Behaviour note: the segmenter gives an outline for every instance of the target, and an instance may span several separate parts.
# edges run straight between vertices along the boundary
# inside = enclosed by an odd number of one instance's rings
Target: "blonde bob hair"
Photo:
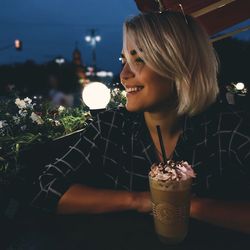
[[[126,47],[126,39],[131,42],[138,55],[143,59],[147,66],[173,83],[178,97],[177,112],[180,116],[184,114],[191,116],[198,114],[204,110],[216,100],[219,90],[217,81],[218,63],[216,55],[207,34],[203,29],[192,17],[188,16],[184,17],[182,13],[170,11],[159,13],[148,13],[140,14],[128,20],[124,24],[123,32],[124,34],[123,44],[124,54],[129,53]]]

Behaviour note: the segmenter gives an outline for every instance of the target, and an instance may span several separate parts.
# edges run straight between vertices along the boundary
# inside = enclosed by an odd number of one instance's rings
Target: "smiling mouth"
[[[141,86],[135,86],[137,87],[127,88],[126,87],[126,92],[129,93],[136,93],[142,90],[144,88]]]

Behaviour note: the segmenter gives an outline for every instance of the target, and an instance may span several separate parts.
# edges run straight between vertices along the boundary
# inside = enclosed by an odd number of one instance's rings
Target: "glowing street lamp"
[[[105,109],[109,102],[111,97],[110,90],[107,86],[102,83],[98,82],[91,82],[86,85],[83,90],[82,95],[83,102],[89,107],[91,111],[96,111]]]
[[[101,36],[97,35],[95,35],[95,29],[91,29],[91,34],[86,36],[85,37],[85,41],[89,43],[92,47],[92,63],[94,68],[96,68],[96,43],[101,41]]]
[[[240,82],[239,82],[235,84],[235,88],[238,90],[243,90],[245,87],[244,83]]]
[[[246,96],[247,92],[248,92],[248,88],[247,88],[246,84],[245,84],[241,82],[233,83],[234,82],[230,83],[230,84],[226,86],[227,92],[228,90],[227,95],[231,95]]]
[[[13,48],[13,46],[14,44],[14,47],[16,50],[17,51],[22,51],[23,47],[23,43],[22,40],[17,39],[13,41],[15,42],[11,44],[3,47],[0,47],[0,52],[7,50],[11,48]]]
[[[113,73],[111,72],[104,71],[100,71],[95,74],[99,77],[113,77]]]
[[[61,64],[65,63],[65,59],[61,57],[59,57],[55,59],[55,62],[59,65],[63,65]]]
[[[18,39],[17,38],[14,42],[15,49],[18,51],[21,51],[22,49],[22,45],[23,47],[22,42],[22,41]]]

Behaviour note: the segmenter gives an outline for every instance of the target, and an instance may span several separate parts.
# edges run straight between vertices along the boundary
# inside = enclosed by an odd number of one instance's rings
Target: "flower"
[[[19,124],[21,120],[19,116],[15,115],[12,117],[15,125],[18,125]]]
[[[63,112],[65,109],[66,108],[60,105],[58,109],[59,113]]]
[[[0,121],[0,129],[1,129],[8,125],[6,121],[4,120],[2,121]]]
[[[22,127],[21,125],[21,130],[24,131],[25,131],[27,127],[28,126],[24,125]]]
[[[25,101],[20,99],[21,98],[17,98],[15,101],[15,104],[19,107],[17,108],[22,109],[26,108],[26,102]]]
[[[40,118],[42,117],[36,114],[37,113],[32,112],[30,118],[31,118],[33,122],[37,123],[39,125],[44,124],[44,122],[42,118]]]
[[[55,126],[60,126],[61,125],[60,121],[55,120],[54,122]]]
[[[66,109],[62,106],[58,108],[54,108],[47,102],[40,103],[39,99],[39,104],[27,97],[23,99],[17,98],[13,100],[4,101],[0,101],[0,174],[6,171],[11,171],[18,166],[18,156],[19,152],[34,144],[49,141],[68,134],[85,127],[87,121],[90,117],[86,106],[76,108]]]
[[[18,156],[21,151],[34,144],[53,140],[60,137],[84,128],[91,119],[91,115],[87,106],[83,104],[79,107],[73,108],[67,108],[60,106],[57,108],[51,106],[48,102],[44,102],[35,98],[33,100],[28,97],[23,99],[17,98],[13,100],[3,101],[0,100],[0,182],[1,180],[1,174],[8,172],[18,172]],[[118,107],[125,104],[125,98],[120,90],[117,89],[111,92],[112,96],[108,108]]]
[[[125,95],[123,90],[122,92],[119,88],[114,88],[111,92],[111,100],[109,104],[108,103],[108,108],[121,107],[125,106],[126,102],[126,93]]]
[[[31,104],[32,101],[33,100],[27,97],[24,99],[24,102],[27,104]]]
[[[26,116],[28,113],[28,111],[24,109],[21,109],[17,112],[19,113],[21,117],[26,117]]]

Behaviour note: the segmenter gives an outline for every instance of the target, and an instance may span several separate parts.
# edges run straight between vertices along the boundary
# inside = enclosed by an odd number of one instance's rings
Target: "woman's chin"
[[[126,107],[126,109],[130,112],[140,112],[145,110],[141,107],[133,105],[129,105],[127,102]]]

